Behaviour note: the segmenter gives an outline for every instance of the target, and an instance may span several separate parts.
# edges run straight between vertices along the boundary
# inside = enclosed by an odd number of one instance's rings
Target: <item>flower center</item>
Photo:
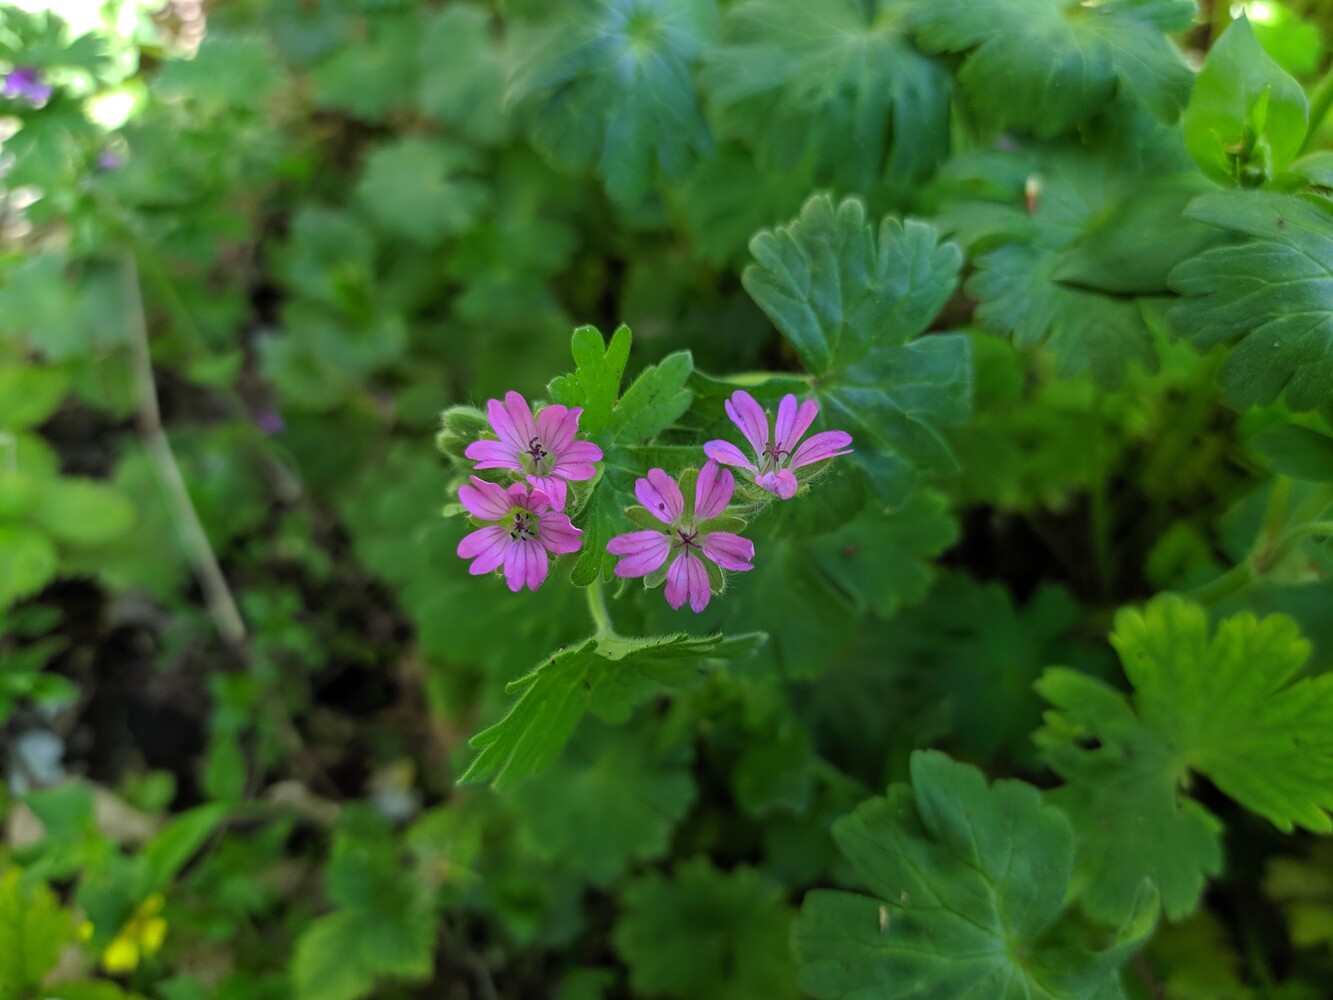
[[[537,515],[528,510],[520,508],[513,511],[509,531],[510,539],[517,541],[537,538],[539,519]]]
[[[790,457],[790,452],[778,447],[775,442],[771,442],[765,446],[763,455],[761,472],[772,472],[777,470],[785,459]]]
[[[697,530],[692,530],[692,526],[687,525],[674,528],[675,537],[672,542],[672,549],[683,548],[687,550],[692,547],[696,548],[700,547],[697,541],[699,532]]]
[[[551,457],[549,452],[543,446],[539,437],[533,436],[529,442],[525,451],[521,453],[525,471],[535,475],[544,475],[548,474],[553,463],[549,461]]]

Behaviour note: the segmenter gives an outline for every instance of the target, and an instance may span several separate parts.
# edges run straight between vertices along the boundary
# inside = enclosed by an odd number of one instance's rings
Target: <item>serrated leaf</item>
[[[882,0],[828,0],[818,5],[795,0],[749,0],[727,10],[723,43],[709,52],[702,82],[727,131],[753,140],[766,165],[782,173],[808,164],[821,184],[831,182],[847,190],[871,191],[886,171],[892,185],[901,189],[927,176],[948,152],[950,79],[943,65],[912,48],[896,5]]]
[[[655,730],[586,726],[574,739],[566,752],[544,775],[541,781],[524,783],[510,799],[537,854],[573,868],[596,886],[608,886],[624,876],[633,863],[654,860],[667,852],[673,830],[684,817],[696,795],[686,747],[658,748]]]
[[[512,682],[507,690],[520,696],[503,720],[476,735],[470,743],[481,751],[459,780],[460,784],[491,779],[497,789],[507,788],[549,766],[559,756],[586,710],[608,720],[623,720],[634,705],[665,688],[677,687],[698,677],[707,659],[739,659],[749,655],[765,640],[761,632],[729,637],[677,635],[639,638],[596,636],[559,650],[526,675]]]
[[[1186,146],[1202,170],[1220,183],[1252,186],[1253,180],[1274,177],[1296,157],[1304,140],[1309,107],[1301,86],[1271,59],[1256,40],[1244,14],[1231,23],[1210,49],[1197,79],[1182,124]]]
[[[489,16],[484,7],[457,3],[432,16],[423,28],[418,57],[420,61],[419,106],[424,113],[448,125],[456,126],[466,137],[482,143],[495,143],[507,137],[509,125],[502,109],[504,71],[498,47],[491,33]]]
[[[58,962],[63,949],[73,936],[73,928],[69,917],[61,908],[56,896],[45,883],[26,878],[20,869],[11,866],[0,879],[0,990],[15,997],[26,995],[31,987],[38,985]]]
[[[1244,238],[1244,243],[1213,248],[1175,267],[1170,284],[1185,297],[1168,315],[1174,329],[1202,350],[1219,343],[1237,342],[1219,373],[1230,398],[1240,406],[1267,405],[1281,394],[1292,409],[1308,411],[1333,399],[1333,205],[1324,200],[1265,192],[1236,192],[1203,196],[1189,205],[1188,216]]]
[[[916,467],[931,472],[950,471],[954,459],[940,431],[965,420],[971,405],[970,349],[964,337],[952,335],[919,339],[955,289],[962,258],[957,246],[940,242],[936,229],[924,223],[885,218],[876,232],[867,221],[863,202],[849,198],[836,207],[828,195],[811,197],[795,222],[756,236],[750,246],[757,263],[746,268],[742,277],[745,288],[796,350],[809,371],[818,377],[815,391],[831,424],[852,433],[857,461],[863,464],[891,503],[902,499]]]
[[[579,425],[585,434],[596,436],[611,425],[613,412],[632,342],[631,330],[622,323],[607,344],[596,327],[586,326],[576,329],[571,338],[571,351],[576,367],[574,373],[554,379],[549,388],[554,401],[565,405],[584,407]]]
[[[742,865],[724,874],[702,857],[677,864],[669,879],[656,872],[628,884],[623,893],[623,912],[614,932],[614,944],[630,969],[631,983],[637,995],[685,1000],[752,1000],[796,1000],[795,971],[787,944],[792,917],[778,886],[756,870]]]
[[[1195,906],[1206,876],[1220,871],[1220,823],[1181,791],[1192,771],[1205,775],[1226,794],[1287,832],[1297,825],[1323,833],[1333,829],[1333,674],[1295,680],[1310,650],[1293,620],[1278,614],[1260,620],[1245,612],[1224,620],[1212,636],[1204,608],[1170,594],[1153,600],[1142,612],[1127,609],[1118,614],[1111,640],[1135,689],[1132,701],[1102,682],[1065,670],[1048,671],[1037,689],[1057,706],[1036,738],[1050,764],[1069,784],[1057,795],[1075,820],[1086,870],[1085,901],[1093,912],[1112,918],[1129,906],[1124,880],[1148,875],[1158,882],[1168,914],[1182,916]],[[1088,739],[1099,741],[1095,750],[1080,745]]]
[[[1146,877],[1159,889],[1165,914],[1175,921],[1195,910],[1208,879],[1222,870],[1221,822],[1180,790],[1172,746],[1139,724],[1125,698],[1101,682],[1070,670],[1053,668],[1046,671],[1035,688],[1054,708],[1035,738],[1050,766],[1067,781],[1050,796],[1068,814],[1078,836],[1080,897],[1085,908],[1096,917],[1110,921],[1123,919],[1134,903],[1135,887]],[[1086,749],[1077,742],[1093,737],[1101,742],[1097,749]]]
[[[1174,121],[1188,98],[1193,76],[1183,57],[1162,31],[1187,28],[1195,9],[1192,2],[1144,4],[1128,0],[1091,5],[1072,0],[912,0],[908,10],[919,43],[929,51],[965,54],[957,77],[965,100],[981,119],[999,129],[1020,128],[1047,139],[1072,129],[1108,104],[1119,89],[1163,121]]]
[[[361,38],[335,38],[328,47],[328,54],[310,73],[316,107],[345,111],[358,118],[372,122],[382,121],[394,109],[411,107],[417,84],[418,62],[404,54],[415,52],[421,38],[422,29],[419,12],[411,10],[404,12],[385,12],[364,20],[365,28]],[[296,31],[304,34],[307,29],[301,25]]]
[[[514,32],[515,68],[506,97],[522,114],[534,144],[554,159],[578,170],[595,161],[609,193],[618,200],[635,203],[650,189],[654,168],[675,177],[696,155],[710,149],[711,137],[696,102],[689,69],[717,28],[714,0],[606,0],[595,5],[560,5],[544,26]]]
[[[1118,968],[1151,931],[1156,911],[1155,895],[1147,893],[1116,944],[1100,953],[1043,944],[1042,936],[1058,920],[1072,869],[1075,843],[1067,819],[1032,786],[1008,779],[988,785],[980,771],[933,751],[917,751],[911,756],[911,787],[891,785],[887,797],[869,800],[834,824],[834,837],[857,878],[873,895],[819,889],[807,894],[793,940],[803,964],[801,985],[819,1000],[876,996],[888,1000],[947,1000],[970,995],[1020,1000],[1121,1000]]]
[[[437,244],[447,237],[466,229],[475,222],[486,205],[488,190],[480,181],[466,176],[480,171],[481,163],[476,155],[464,147],[438,141],[409,137],[377,147],[369,156],[357,188],[357,194],[372,216],[392,234],[402,236],[426,246]]]

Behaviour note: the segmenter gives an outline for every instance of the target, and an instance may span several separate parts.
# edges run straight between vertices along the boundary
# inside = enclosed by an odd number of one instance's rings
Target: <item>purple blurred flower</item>
[[[725,404],[727,415],[741,431],[753,449],[756,461],[752,463],[736,445],[722,440],[709,441],[704,446],[705,453],[715,461],[749,470],[759,487],[785,500],[794,496],[799,486],[794,470],[818,462],[850,453],[851,436],[844,431],[826,431],[818,433],[798,444],[818,413],[819,404],[811,399],[798,405],[795,395],[789,393],[781,400],[771,438],[768,416],[756,400],[743,390],[737,390]]]
[[[35,107],[45,103],[54,91],[50,85],[41,82],[38,69],[30,67],[19,67],[4,76],[2,95],[10,99],[22,100]]]
[[[123,168],[127,161],[124,155],[112,149],[103,149],[98,154],[96,161],[96,168],[100,171],[114,171]]]
[[[280,434],[286,429],[285,421],[280,414],[272,410],[266,410],[261,412],[254,417],[254,423],[265,435],[274,436]]]

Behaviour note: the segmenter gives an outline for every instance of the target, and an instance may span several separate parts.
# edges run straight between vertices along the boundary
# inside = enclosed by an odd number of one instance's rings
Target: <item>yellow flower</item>
[[[165,903],[164,897],[160,894],[153,894],[142,902],[102,954],[102,966],[106,971],[117,974],[127,973],[135,969],[141,960],[157,952],[162,946],[167,928],[166,921],[159,915]]]

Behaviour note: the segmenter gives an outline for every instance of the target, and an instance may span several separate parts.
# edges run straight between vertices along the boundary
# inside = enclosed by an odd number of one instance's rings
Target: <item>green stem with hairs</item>
[[[590,613],[596,629],[596,637],[612,637],[616,635],[604,594],[602,579],[600,575],[585,589]]]

